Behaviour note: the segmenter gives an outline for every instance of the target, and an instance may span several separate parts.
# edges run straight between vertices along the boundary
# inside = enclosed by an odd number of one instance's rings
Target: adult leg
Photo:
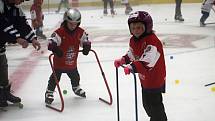
[[[64,7],[68,9],[70,8],[69,5],[69,1],[68,0],[64,0]]]
[[[124,6],[125,4],[125,14],[127,15],[133,10],[128,0],[122,0],[121,2]]]
[[[103,0],[104,4],[103,3],[104,7],[103,14],[106,15],[108,14],[107,10],[107,6],[108,0]]]
[[[14,103],[18,103],[21,102],[21,98],[14,96],[11,92],[11,85],[9,84],[8,75],[8,68],[7,59],[5,54],[1,53],[0,56],[0,107],[4,107],[8,106],[7,101]]]
[[[5,55],[3,51],[0,56],[0,107],[4,107],[8,106],[7,100],[6,98],[5,91],[4,87],[9,84],[8,75],[8,67],[6,55]],[[2,48],[3,50],[3,47]]]
[[[109,2],[111,10],[110,9],[111,15],[115,15],[114,5],[114,1],[113,0],[109,0]]]
[[[63,3],[63,0],[61,0],[58,6],[58,8],[56,12],[56,13],[60,12],[61,7]]]
[[[175,20],[184,21],[183,16],[182,18],[181,7],[182,0],[175,0],[176,4],[175,11],[175,18],[174,16]]]
[[[200,19],[200,26],[203,27],[206,25],[205,22],[206,20],[209,16],[209,12],[201,11],[202,15]]]

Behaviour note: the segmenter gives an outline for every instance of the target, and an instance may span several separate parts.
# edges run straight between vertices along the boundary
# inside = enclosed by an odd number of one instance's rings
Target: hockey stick
[[[61,102],[61,108],[59,109],[50,105],[46,105],[46,107],[47,107],[54,110],[59,112],[63,112],[64,108],[64,101],[61,90],[59,85],[59,81],[56,76],[55,70],[54,70],[52,62],[52,58],[53,54],[50,54],[49,57],[50,66],[51,66],[53,72],[54,78],[56,82],[56,84],[60,98]]]
[[[105,76],[105,73],[104,73],[101,65],[97,54],[94,50],[91,49],[90,51],[94,53],[95,56],[100,69],[102,75],[107,89],[108,91],[109,96],[110,100],[108,101],[107,101],[104,99],[99,97],[99,100],[104,102],[105,103],[109,105],[112,105],[112,101],[113,103],[112,99],[112,95],[108,84]],[[79,52],[82,52],[82,50],[79,50]]]
[[[137,121],[138,121],[138,111],[137,102],[138,104],[137,99],[137,87],[136,80],[136,76],[134,72],[130,72],[133,74],[134,80],[134,86],[135,96],[134,94],[135,98],[135,114],[136,118],[135,116],[136,120]],[[118,79],[118,68],[116,68],[116,81],[117,87],[116,85],[117,91],[117,115],[118,121],[120,121],[120,116],[119,112],[120,114],[119,109],[119,94]],[[125,68],[124,67],[123,64],[121,67]]]
[[[205,87],[215,84],[215,82],[211,82],[213,83],[206,84]]]

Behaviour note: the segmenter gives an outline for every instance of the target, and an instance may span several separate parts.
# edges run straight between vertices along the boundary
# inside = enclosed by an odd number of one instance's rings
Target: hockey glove
[[[127,65],[129,66],[124,67],[124,71],[125,75],[129,75],[133,70],[132,66],[131,65]]]
[[[89,42],[84,42],[83,45],[83,52],[82,50],[83,55],[88,55],[90,50],[91,50],[91,42],[87,41]]]
[[[63,51],[59,48],[55,42],[51,42],[50,40],[50,43],[48,45],[48,50],[52,51],[53,53],[59,57],[62,57],[63,55]]]
[[[51,51],[59,57],[62,57],[63,56],[63,52],[60,48],[56,46],[56,47]]]
[[[125,60],[125,58],[123,57],[119,59],[116,59],[114,62],[114,66],[117,68],[122,65],[126,63]]]

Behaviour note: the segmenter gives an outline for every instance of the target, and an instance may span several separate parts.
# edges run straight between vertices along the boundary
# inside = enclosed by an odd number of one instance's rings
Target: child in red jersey
[[[152,29],[153,27],[153,22],[151,17],[148,12],[142,11],[137,11],[137,12],[130,14],[128,21],[129,28],[132,35],[130,39],[129,48],[128,52],[122,57],[120,59],[116,59],[114,62],[115,67],[119,68],[118,67],[124,64],[126,64],[125,68],[124,66],[124,71],[126,75],[131,73],[130,72],[138,73],[141,84],[142,90],[142,98],[143,106],[146,112],[150,118],[150,121],[167,121],[167,117],[165,111],[165,109],[162,101],[163,101],[162,95],[165,91],[165,87],[166,71],[164,56],[162,43],[161,42],[157,37]]]
[[[85,91],[80,88],[80,83],[79,85],[80,78],[79,73],[77,69],[77,60],[80,46],[83,47],[83,51],[82,51],[84,55],[88,55],[89,52],[91,48],[91,43],[88,39],[88,37],[84,30],[80,27],[79,26],[81,22],[81,14],[78,9],[68,9],[64,14],[63,22],[62,23],[60,27],[52,34],[50,40],[49,38],[48,50],[52,51],[54,53],[53,64],[54,69],[58,80],[60,81],[60,80],[62,73],[66,73],[71,80],[71,82],[72,88],[75,94],[82,97],[86,97]],[[45,101],[47,104],[51,104],[53,102],[54,98],[53,93],[55,89],[56,85],[53,73],[52,74],[49,79],[48,86],[45,95]]]
[[[42,10],[42,8],[43,0],[34,0],[30,10],[32,25],[33,28],[35,29],[37,37],[42,39],[46,39],[46,37],[43,33],[43,24],[44,16]]]

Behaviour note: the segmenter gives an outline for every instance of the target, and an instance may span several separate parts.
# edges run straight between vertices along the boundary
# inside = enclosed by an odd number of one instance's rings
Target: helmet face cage
[[[141,22],[145,25],[146,29],[146,33],[151,33],[152,31],[153,26],[153,22],[151,17],[148,12],[142,11],[137,11],[137,12],[130,14],[129,19],[128,17],[128,22],[129,28],[130,30],[130,24],[133,23],[137,22]]]
[[[81,14],[78,9],[69,9],[64,13],[64,17],[63,20],[66,21],[71,22],[75,22],[80,23],[81,21]]]

